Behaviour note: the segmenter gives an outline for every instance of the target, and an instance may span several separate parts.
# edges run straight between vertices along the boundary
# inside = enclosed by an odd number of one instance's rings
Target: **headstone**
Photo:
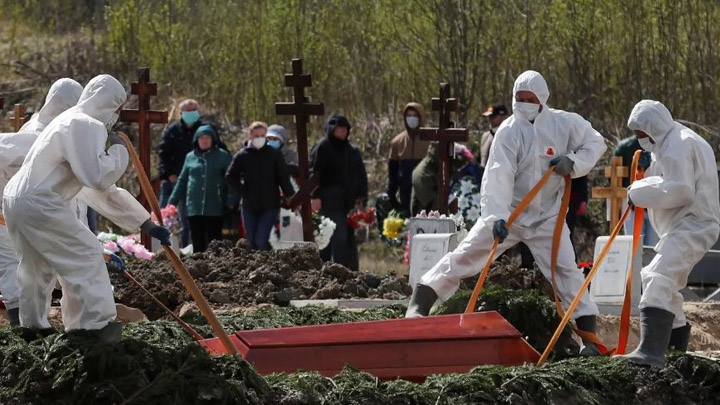
[[[590,296],[597,304],[602,314],[620,315],[625,296],[627,272],[633,271],[631,298],[631,315],[637,315],[641,291],[641,283],[640,272],[642,268],[642,248],[638,246],[638,252],[632,264],[632,252],[633,236],[617,236],[605,259],[592,282],[590,289]],[[608,240],[608,236],[597,237],[595,248],[594,257],[597,258]]]
[[[409,284],[414,289],[424,275],[433,267],[449,252],[456,248],[460,242],[458,239],[460,234],[456,232],[452,233],[424,234],[417,234],[413,239],[414,241],[411,247],[410,254],[410,267]]]

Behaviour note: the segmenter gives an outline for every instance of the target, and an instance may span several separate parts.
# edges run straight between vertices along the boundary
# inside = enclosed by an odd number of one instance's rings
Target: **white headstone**
[[[410,218],[408,221],[408,228],[410,239],[410,252],[412,252],[413,242],[414,236],[420,234],[438,234],[455,233],[457,230],[457,226],[453,220],[448,218],[438,219],[440,218]],[[409,261],[412,262],[412,257]]]
[[[418,234],[414,236],[414,242],[411,246],[410,255],[410,271],[409,282],[413,290],[424,274],[428,272],[434,265],[438,263],[443,256],[457,247],[459,233],[442,233],[440,234]]]
[[[598,270],[591,284],[590,291],[591,297],[598,305],[602,314],[620,315],[625,296],[627,272],[633,271],[631,297],[631,314],[637,315],[641,291],[641,285],[640,272],[642,268],[642,246],[639,247],[634,262],[632,262],[632,236],[617,236],[601,266]],[[596,260],[610,237],[602,236],[596,239],[594,259]]]

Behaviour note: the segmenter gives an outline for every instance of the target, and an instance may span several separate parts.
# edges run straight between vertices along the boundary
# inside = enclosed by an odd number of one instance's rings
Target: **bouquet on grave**
[[[348,226],[353,229],[356,230],[363,226],[371,226],[375,223],[376,219],[376,214],[374,208],[369,208],[364,211],[358,210],[354,210],[348,215],[347,220]]]
[[[452,193],[454,196],[458,198],[458,212],[463,216],[464,222],[468,224],[471,227],[481,217],[480,206],[480,185],[476,183],[472,177],[464,177],[453,186]]]
[[[96,237],[103,243],[103,247],[112,253],[122,252],[140,259],[147,260],[152,260],[154,257],[154,253],[150,252],[140,242],[140,236],[136,234],[125,236],[123,236],[112,233],[101,232]]]
[[[166,207],[161,209],[161,214],[163,222],[163,226],[170,230],[171,234],[175,235],[180,233],[180,224],[178,212],[176,207],[169,203]],[[151,220],[155,223],[159,225],[159,222],[154,212],[151,215]]]
[[[405,220],[394,210],[389,213],[388,217],[384,219],[383,226],[383,236],[392,239],[397,239],[405,224]]]
[[[323,216],[318,213],[313,213],[312,219],[313,223],[314,233],[314,238],[319,250],[322,250],[328,246],[336,228],[336,224],[328,218]]]

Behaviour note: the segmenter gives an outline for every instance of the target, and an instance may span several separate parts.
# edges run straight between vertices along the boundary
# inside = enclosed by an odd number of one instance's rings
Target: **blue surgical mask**
[[[281,145],[282,145],[280,141],[278,140],[268,140],[266,143],[270,146],[275,149],[280,149]]]
[[[194,125],[199,119],[200,115],[199,111],[195,110],[196,111],[184,111],[181,113],[181,117],[184,123],[190,126]]]

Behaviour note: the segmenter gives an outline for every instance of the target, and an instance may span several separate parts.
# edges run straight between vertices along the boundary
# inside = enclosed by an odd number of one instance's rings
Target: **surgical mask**
[[[118,113],[120,112],[114,112],[110,120],[106,124],[106,129],[110,132],[119,119],[120,114]]]
[[[411,116],[409,116],[405,118],[405,120],[407,125],[410,129],[414,129],[418,127],[420,122],[419,117]]]
[[[647,137],[643,138],[639,138],[638,141],[643,150],[650,152],[651,152],[655,149],[656,144],[652,142],[650,137]]]
[[[540,113],[540,109],[541,105],[532,103],[520,102],[514,102],[513,105],[513,112],[520,115],[529,121],[534,121]]]
[[[282,145],[280,141],[278,140],[271,140],[267,141],[267,143],[268,145],[275,149],[280,149],[281,145]]]
[[[266,138],[262,137],[258,137],[260,138],[254,138],[251,142],[251,146],[256,149],[261,149],[266,143]]]
[[[181,117],[184,123],[185,123],[189,126],[190,126],[194,125],[199,119],[200,115],[199,111],[195,110],[196,111],[184,111],[181,113]]]

